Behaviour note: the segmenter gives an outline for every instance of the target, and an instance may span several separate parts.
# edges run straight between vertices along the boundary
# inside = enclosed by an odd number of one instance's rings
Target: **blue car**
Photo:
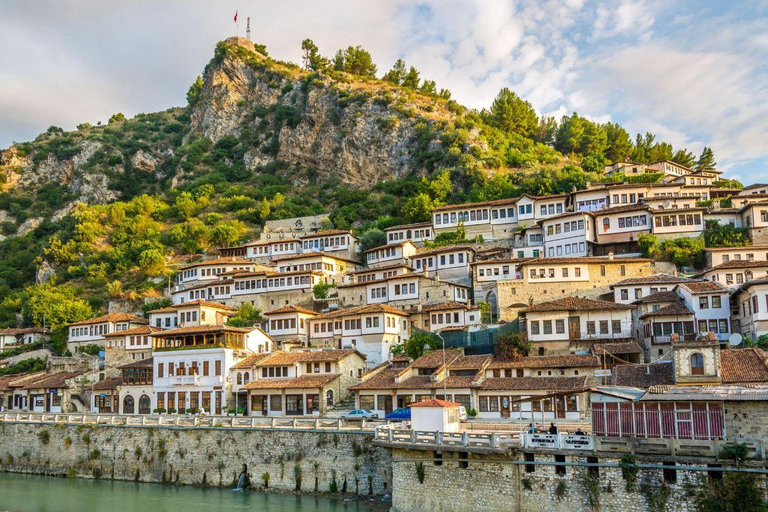
[[[398,408],[393,411],[385,416],[386,419],[391,420],[400,421],[404,421],[411,420],[411,412],[410,408]]]

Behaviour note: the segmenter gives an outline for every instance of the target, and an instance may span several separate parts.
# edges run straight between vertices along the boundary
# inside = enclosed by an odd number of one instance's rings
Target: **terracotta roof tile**
[[[91,388],[96,391],[116,390],[118,386],[123,386],[123,377],[111,377],[102,380],[94,384]]]
[[[118,365],[118,369],[130,369],[149,368],[153,368],[153,357],[148,358],[139,360],[119,366]]]
[[[547,391],[572,391],[583,390],[588,387],[589,380],[587,376],[567,377],[532,377],[510,378],[487,378],[480,384],[479,388],[486,391],[497,390],[509,390],[532,391],[536,390]]]
[[[616,310],[631,310],[635,308],[633,305],[597,300],[574,297],[565,297],[563,298],[537,304],[521,310],[523,313],[538,312],[580,311],[593,311]]]
[[[653,260],[647,258],[625,257],[616,257],[612,259],[608,257],[592,256],[594,257],[560,257],[534,258],[521,262],[520,266],[543,265],[584,263],[587,264],[601,264],[599,265],[612,264],[641,263],[651,263]]]
[[[275,378],[267,379],[259,379],[252,381],[242,388],[250,390],[257,389],[289,389],[312,388],[318,388],[326,385],[338,378],[341,374],[327,374],[323,375],[304,375],[294,378],[279,379]]]
[[[364,390],[393,389],[399,386],[395,382],[395,378],[404,370],[400,369],[390,368],[381,371],[364,380],[359,384],[348,388],[351,390]]]
[[[692,281],[690,282],[682,283],[678,286],[684,287],[694,294],[703,293],[727,293],[729,292],[728,288],[717,282],[711,281]],[[766,266],[768,266],[767,262]]]
[[[442,366],[444,358],[443,350],[441,349],[429,351],[429,352],[416,359],[411,366],[418,369],[438,368]],[[445,360],[447,365],[449,365],[460,357],[463,357],[463,349],[445,349]]]
[[[433,209],[433,212],[447,211],[464,208],[476,207],[493,206],[497,206],[509,204],[515,204],[519,198],[507,198],[503,199],[472,203],[467,203],[441,206]]]
[[[64,388],[68,387],[66,381],[83,374],[83,372],[65,371],[45,375],[38,379],[34,379],[25,383],[22,387],[22,389],[33,389],[56,388]]]
[[[638,204],[623,205],[594,211],[593,213],[596,217],[599,216],[636,211],[647,210],[645,211],[651,210],[647,204],[640,203],[636,203]],[[650,225],[645,227],[650,230],[651,226]]]
[[[240,361],[232,366],[231,369],[249,369],[254,367],[258,362],[272,354],[266,353],[262,354],[255,354],[248,357]]]
[[[338,256],[331,253],[321,252],[312,252],[310,253],[303,253],[299,254],[282,256],[278,258],[274,258],[272,261],[275,263],[300,259],[319,257],[325,257],[354,263],[359,265],[360,261],[350,259]]]
[[[224,325],[203,325],[201,326],[187,326],[166,330],[162,330],[151,334],[150,336],[163,338],[179,334],[200,333],[226,332],[247,333],[251,332],[254,328],[241,328]]]
[[[301,239],[307,239],[311,238],[327,236],[344,235],[349,235],[355,238],[353,234],[349,231],[334,229],[328,229],[330,230],[325,230],[312,233],[299,237]]]
[[[439,399],[431,399],[423,401],[411,403],[408,407],[415,408],[427,408],[431,407],[434,408],[438,407],[442,408],[447,407],[458,407],[462,404]]]
[[[264,315],[272,315],[290,313],[300,313],[310,315],[318,315],[318,313],[314,311],[298,306],[293,305],[289,305],[271,311],[265,312]]]
[[[687,307],[683,301],[676,302],[661,308],[655,311],[648,312],[640,317],[641,319],[660,316],[670,316],[693,315],[693,312]]]
[[[115,331],[104,335],[105,338],[116,337],[128,336],[133,335],[143,335],[150,334],[156,332],[162,331],[163,329],[147,325],[143,325],[141,326],[121,331]]]
[[[429,227],[433,226],[431,222],[420,222],[418,223],[406,224],[393,226],[383,229],[384,232],[390,231],[414,228]]]
[[[727,262],[720,264],[705,271],[704,273],[710,272],[716,270],[738,269],[743,268],[759,268],[768,267],[768,261],[758,261],[736,260],[732,260]]]
[[[512,360],[501,358],[495,358],[487,368],[491,369],[516,368],[562,368],[585,367],[596,367],[600,366],[600,361],[596,356],[587,354],[573,354],[571,355],[535,356],[520,358],[516,360]]]
[[[372,305],[360,306],[340,309],[321,314],[314,318],[313,320],[318,320],[351,316],[366,314],[384,313],[395,314],[403,316],[409,316],[409,312],[387,305],[389,304],[376,304]]]
[[[147,319],[130,314],[124,313],[110,313],[102,316],[67,324],[68,326],[87,325],[108,322],[128,322],[145,324],[149,323]]]
[[[597,355],[602,355],[603,353],[620,355],[625,354],[639,354],[644,353],[642,349],[635,341],[626,341],[628,342],[612,343],[605,343],[593,344],[590,348],[590,353]]]
[[[191,301],[177,304],[163,308],[151,310],[148,313],[172,312],[185,307],[203,306],[225,310],[236,311],[237,308],[220,303],[201,299]]]
[[[286,352],[282,351],[274,352],[267,357],[257,362],[256,366],[290,365],[290,364],[310,362],[324,362],[339,361],[353,354],[357,354],[365,360],[365,356],[361,354],[354,349],[339,349],[337,350],[326,350],[304,351]]]
[[[655,292],[645,296],[640,299],[634,301],[633,304],[649,303],[658,302],[673,302],[680,301],[683,299],[673,291],[662,291],[658,292]]]
[[[768,383],[768,366],[767,364],[768,354],[759,348],[747,348],[743,349],[733,349],[723,350],[720,352],[721,360],[721,371],[722,381],[724,384],[743,383]]]
[[[449,370],[472,369],[479,369],[483,367],[492,360],[493,355],[487,354],[481,355],[469,355],[461,356],[452,361],[448,366]]]
[[[223,257],[205,261],[199,261],[179,268],[183,270],[202,266],[214,265],[229,264],[244,264],[253,266],[254,264],[251,260],[240,259],[229,257]]]
[[[649,363],[651,364],[633,365],[621,364],[613,367],[612,384],[616,386],[641,388],[646,389],[652,386],[665,385],[670,385],[674,384],[674,365],[671,363]]]
[[[615,286],[622,286],[638,284],[676,284],[691,281],[690,279],[666,274],[654,274],[649,276],[629,278],[618,282],[610,286],[612,290]]]
[[[416,314],[420,312],[426,313],[427,312],[451,310],[459,309],[464,310],[478,309],[474,307],[467,304],[454,301],[444,303],[428,305],[423,305],[419,311],[418,306],[412,306],[410,310],[406,310],[411,314]]]

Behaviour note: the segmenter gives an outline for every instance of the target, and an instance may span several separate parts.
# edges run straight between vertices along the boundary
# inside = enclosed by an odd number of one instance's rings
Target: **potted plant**
[[[176,414],[177,410],[174,408],[169,408],[168,410],[169,414]]]

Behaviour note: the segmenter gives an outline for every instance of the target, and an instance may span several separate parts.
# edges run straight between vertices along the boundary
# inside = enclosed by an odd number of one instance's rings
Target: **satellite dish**
[[[665,200],[667,201],[664,201],[663,205],[662,205],[664,209],[668,209],[671,205],[671,202],[669,200]]]
[[[742,335],[738,333],[732,333],[729,337],[729,345],[732,347],[736,347],[742,344]]]

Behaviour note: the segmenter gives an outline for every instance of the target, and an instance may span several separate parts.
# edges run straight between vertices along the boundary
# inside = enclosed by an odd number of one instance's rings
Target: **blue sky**
[[[746,182],[768,181],[768,4],[767,0],[720,2],[669,0],[524,0],[450,0],[284,1],[136,0],[117,3],[98,0],[3,0],[0,9],[0,147],[32,138],[53,123],[69,130],[81,121],[104,121],[117,110],[129,115],[182,105],[187,88],[209,60],[216,42],[234,33],[233,13],[239,10],[241,35],[250,15],[254,40],[265,43],[273,57],[300,62],[300,40],[310,36],[327,56],[344,46],[359,44],[370,50],[382,74],[399,56],[450,91],[459,102],[475,108],[487,107],[501,87],[507,86],[532,103],[539,113],[558,116],[574,111],[596,120],[621,122],[632,134],[649,131],[679,147],[686,147],[698,154],[704,145],[712,145],[721,170]]]

